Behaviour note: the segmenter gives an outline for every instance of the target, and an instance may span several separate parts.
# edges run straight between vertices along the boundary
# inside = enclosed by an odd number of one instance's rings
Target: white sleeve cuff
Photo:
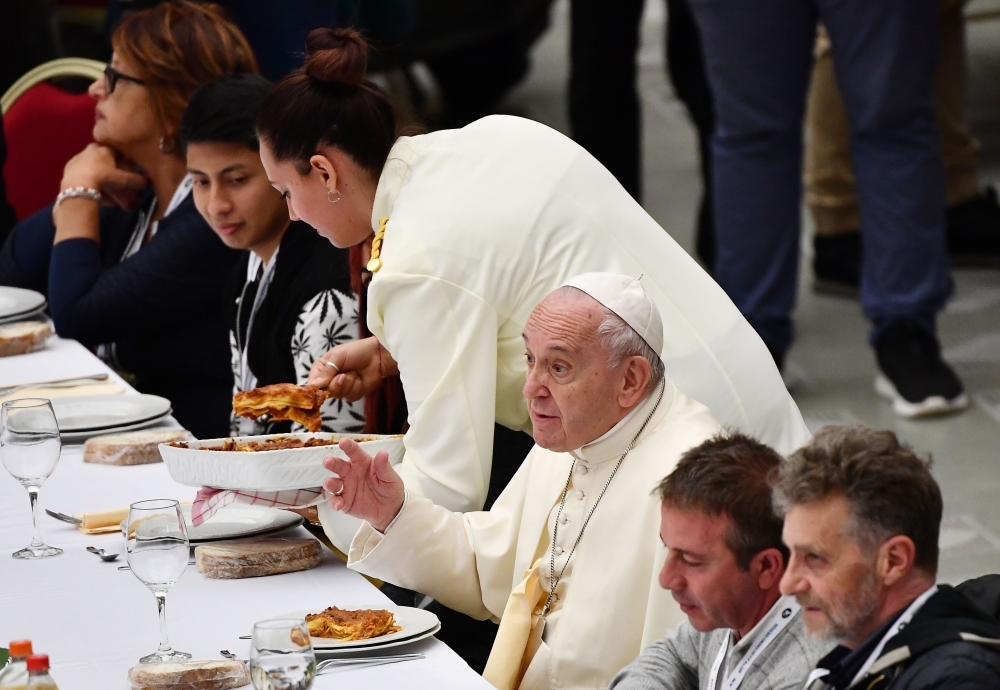
[[[397,521],[405,508],[408,500],[408,491],[404,489],[404,500],[397,514],[393,519],[387,526],[384,531],[380,532],[372,526],[372,529],[380,534],[384,535],[388,533],[389,531]]]

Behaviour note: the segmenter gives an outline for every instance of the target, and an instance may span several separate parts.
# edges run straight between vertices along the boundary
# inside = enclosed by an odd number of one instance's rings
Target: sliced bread
[[[42,321],[31,321],[0,325],[0,357],[23,354],[41,348],[52,334],[52,328],[49,323]]]
[[[192,437],[185,429],[153,429],[92,437],[86,441],[83,458],[85,462],[113,465],[132,465],[156,463],[162,461],[158,448],[159,444],[188,440]]]

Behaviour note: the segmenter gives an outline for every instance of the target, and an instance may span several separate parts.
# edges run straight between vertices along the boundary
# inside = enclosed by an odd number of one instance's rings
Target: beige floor
[[[944,490],[945,518],[942,533],[941,579],[952,582],[989,572],[1000,572],[1000,285],[1000,271],[956,271],[957,292],[939,322],[946,355],[963,378],[974,402],[969,412],[950,418],[921,422],[901,421],[871,389],[876,366],[866,339],[867,325],[856,302],[814,295],[809,288],[808,226],[805,233],[800,295],[796,315],[797,340],[789,355],[789,370],[800,378],[794,394],[811,429],[830,423],[865,423],[874,427],[893,429],[920,451],[930,453],[935,460],[934,471]],[[655,0],[647,4],[640,55],[640,85],[644,107],[644,177],[646,208],[685,248],[692,248],[694,220],[700,192],[694,131],[680,103],[672,95],[663,70],[663,3]],[[976,135],[982,140],[983,182],[1000,181],[1000,17],[969,24],[970,86],[970,118]],[[504,111],[531,117],[566,132],[565,90],[567,73],[567,2],[562,0],[554,7],[551,29],[536,47],[531,75],[504,103]],[[1000,10],[1000,0],[975,0],[970,11]]]

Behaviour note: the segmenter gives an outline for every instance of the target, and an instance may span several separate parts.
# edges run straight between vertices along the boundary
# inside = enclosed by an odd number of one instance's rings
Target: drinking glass
[[[315,673],[315,656],[306,624],[303,618],[280,618],[259,622],[254,625],[249,659],[251,680],[255,690],[307,690],[311,688]]]
[[[41,485],[54,470],[60,454],[61,444],[58,424],[49,400],[37,398],[27,398],[5,402],[0,407],[0,460],[8,472],[26,488],[30,499],[33,524],[33,537],[29,546],[12,554],[13,558],[33,560],[55,556],[62,553],[62,549],[45,545],[41,536],[38,520],[38,496]]]
[[[140,663],[178,661],[191,658],[191,654],[173,650],[167,637],[165,606],[167,593],[185,570],[189,557],[189,541],[185,523],[177,500],[157,499],[131,503],[126,530],[127,560],[133,574],[153,592],[157,601],[160,629],[160,643],[156,652],[140,659]]]

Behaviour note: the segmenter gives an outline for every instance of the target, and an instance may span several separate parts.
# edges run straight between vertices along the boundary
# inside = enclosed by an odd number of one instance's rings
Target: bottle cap
[[[49,669],[49,657],[45,654],[29,655],[26,660],[27,670],[30,671],[40,671]]]
[[[14,656],[21,657],[31,655],[33,651],[32,648],[32,644],[30,640],[17,640],[9,643],[9,652],[12,657]]]

